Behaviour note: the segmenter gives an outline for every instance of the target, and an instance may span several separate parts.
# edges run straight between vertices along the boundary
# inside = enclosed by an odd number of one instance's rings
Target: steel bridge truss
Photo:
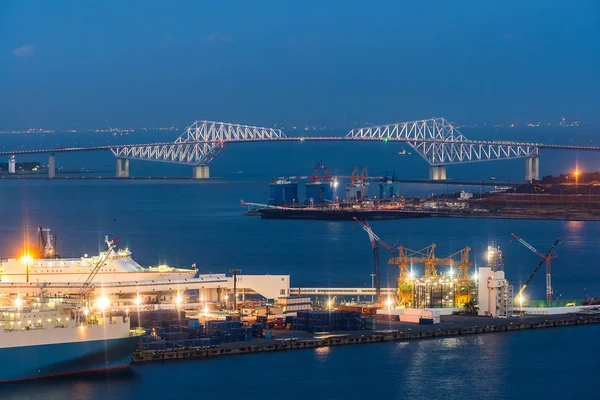
[[[110,149],[117,158],[157,161],[190,165],[208,165],[221,150],[230,142],[259,141],[269,141],[286,138],[282,130],[278,129],[210,121],[196,121],[185,129],[183,134],[177,138],[173,144],[165,144],[130,146]]]
[[[450,123],[443,118],[434,118],[425,120],[353,129],[346,135],[346,139],[384,141],[399,141],[407,143],[432,166],[460,163],[518,158],[537,157],[541,149],[533,144],[518,144],[509,142],[481,141],[470,141],[463,135]]]

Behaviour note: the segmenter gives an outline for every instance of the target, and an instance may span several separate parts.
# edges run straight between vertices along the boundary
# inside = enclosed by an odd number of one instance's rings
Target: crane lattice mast
[[[89,288],[94,278],[100,269],[104,264],[116,246],[120,239],[118,238],[111,240],[108,239],[108,236],[105,236],[105,242],[107,243],[108,247],[107,251],[99,258],[99,260],[92,270],[83,284],[80,290],[79,294],[84,295]]]
[[[354,219],[362,228],[368,235],[370,240],[373,251],[374,258],[375,278],[375,285],[376,291],[377,303],[381,305],[382,303],[381,292],[380,277],[379,254],[379,250],[378,243],[382,244],[389,252],[393,251],[393,247],[389,245],[382,240],[374,233],[366,219],[364,224],[355,217]]]
[[[544,254],[515,234],[511,232],[511,236],[518,240],[522,244],[535,254],[536,254],[543,259],[536,267],[525,283],[521,288],[515,297],[515,300],[520,301],[522,294],[527,286],[531,281],[538,270],[544,262],[546,265],[546,298],[549,303],[552,301],[551,267],[551,260],[558,257],[558,255],[555,250],[555,247],[563,240],[559,237],[545,255]]]

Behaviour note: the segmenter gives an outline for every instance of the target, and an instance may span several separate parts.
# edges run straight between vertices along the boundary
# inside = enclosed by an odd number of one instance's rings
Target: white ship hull
[[[131,335],[129,329],[129,320],[122,317],[104,318],[100,324],[78,326],[73,320],[65,321],[65,313],[31,311],[33,312],[19,314],[20,318],[15,321],[0,321],[0,354],[4,367],[0,368],[0,383],[96,371],[126,368],[130,366],[132,356],[140,341],[140,336]],[[56,318],[59,314],[63,319]]]

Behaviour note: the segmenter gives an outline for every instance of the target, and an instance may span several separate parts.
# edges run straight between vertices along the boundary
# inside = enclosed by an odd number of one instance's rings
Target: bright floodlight
[[[392,304],[392,299],[388,297],[387,302],[386,300],[386,304],[389,310],[390,308],[391,310]]]
[[[140,296],[137,296],[135,299],[136,306],[137,305],[139,306],[141,304],[142,300]]]
[[[103,311],[110,306],[110,301],[106,296],[102,295],[96,299],[96,306],[102,311]]]
[[[473,277],[472,277],[474,281],[477,281],[478,279],[478,274],[476,271],[473,275]]]
[[[207,315],[209,311],[209,309],[208,305],[205,305],[203,311],[205,315]]]
[[[22,306],[22,300],[19,298],[18,297],[15,301],[15,305],[19,308]]]
[[[32,257],[28,254],[24,255],[20,258],[20,259],[22,263],[26,264],[30,264],[32,261]]]
[[[180,306],[182,302],[182,297],[178,294],[176,297],[175,301],[176,301],[177,306]]]
[[[411,270],[409,274],[409,276],[411,279],[415,277],[415,275],[414,271]]]

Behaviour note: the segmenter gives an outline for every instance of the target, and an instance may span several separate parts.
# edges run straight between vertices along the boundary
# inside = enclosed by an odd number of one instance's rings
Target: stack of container
[[[258,337],[262,337],[263,333],[263,324],[261,323],[255,323],[251,325],[252,333],[253,336]]]
[[[240,321],[206,321],[206,334],[211,339],[211,343],[215,344],[242,341],[250,341],[252,338],[252,334],[253,330],[252,327],[244,327]]]
[[[423,324],[430,325],[440,323],[440,314],[439,310],[423,310],[422,313],[421,317],[419,321],[419,324]]]
[[[280,297],[277,302],[278,305],[283,307],[283,313],[290,312],[301,311],[306,310],[310,310],[312,309],[310,297]]]
[[[411,309],[407,308],[403,310],[403,314],[400,314],[399,319],[401,322],[405,322],[425,324],[432,324],[440,322],[440,313],[438,310],[422,309]]]
[[[305,330],[311,332],[346,330],[359,330],[364,328],[364,318],[361,318],[360,313],[356,312],[342,311],[299,311],[292,324],[293,330]]]
[[[364,329],[369,330],[375,330],[376,328],[376,324],[377,322],[375,317],[362,317]]]

